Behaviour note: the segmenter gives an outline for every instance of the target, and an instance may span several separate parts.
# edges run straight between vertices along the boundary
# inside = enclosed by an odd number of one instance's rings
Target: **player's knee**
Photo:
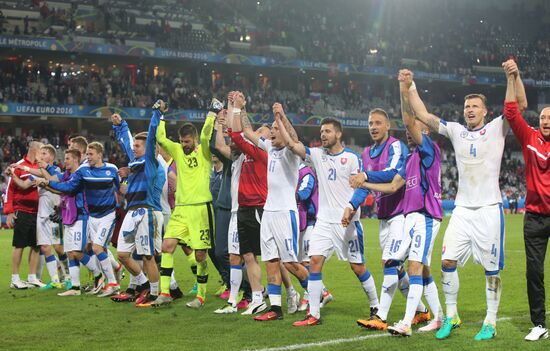
[[[130,253],[122,252],[117,252],[117,258],[124,264],[126,264],[128,261],[130,257]]]
[[[431,268],[428,266],[423,266],[422,275],[425,278],[427,278],[431,276]]]
[[[457,265],[457,261],[447,260],[443,260],[442,263],[442,269],[447,270],[452,270],[456,269]]]
[[[360,276],[366,271],[366,267],[362,264],[357,264],[351,263],[350,266],[355,275]]]
[[[410,276],[417,276],[422,275],[423,271],[423,265],[421,262],[415,261],[409,261],[408,270],[409,277]]]
[[[177,245],[177,244],[178,243],[173,240],[164,240],[162,244],[162,248],[161,249],[163,253],[172,253],[174,252]]]
[[[205,250],[195,250],[195,257],[197,262],[202,262],[206,260],[207,256],[207,251]]]

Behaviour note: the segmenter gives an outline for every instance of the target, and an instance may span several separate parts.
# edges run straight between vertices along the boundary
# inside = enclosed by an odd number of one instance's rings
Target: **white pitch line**
[[[348,338],[344,338],[334,339],[316,342],[299,344],[295,344],[284,346],[270,348],[254,349],[246,349],[249,351],[285,351],[296,350],[314,347],[319,347],[331,345],[335,345],[344,343],[348,343],[370,339],[393,336],[388,333],[373,334]],[[519,318],[517,317],[501,317],[497,318],[497,322],[502,321],[507,321]],[[470,324],[479,324],[484,322],[480,321],[475,323],[463,323],[467,325]],[[550,314],[550,311],[545,314]]]

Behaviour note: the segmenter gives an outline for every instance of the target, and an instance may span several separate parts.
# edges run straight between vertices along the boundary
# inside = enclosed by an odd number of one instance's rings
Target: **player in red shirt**
[[[38,192],[36,187],[25,189],[19,188],[11,178],[8,181],[7,190],[4,201],[4,212],[7,216],[7,224],[9,228],[14,228],[12,244],[13,248],[12,261],[12,275],[10,287],[16,289],[22,289],[46,286],[36,276],[39,258],[39,250],[36,239],[36,229],[38,205]],[[24,180],[30,176],[27,170],[30,168],[38,168],[37,159],[42,144],[35,141],[30,141],[27,154],[17,164],[24,169],[8,169],[10,174]],[[20,279],[19,272],[24,247],[30,247],[28,281],[25,282]]]
[[[549,338],[546,323],[544,274],[544,260],[550,234],[550,137],[550,107],[543,108],[539,117],[539,129],[531,128],[522,117],[515,97],[518,86],[519,71],[515,61],[509,60],[503,64],[507,77],[507,85],[504,115],[521,145],[525,162],[525,173],[527,185],[526,212],[524,219],[524,233],[527,267],[527,288],[531,319],[534,326],[524,340],[533,341]]]

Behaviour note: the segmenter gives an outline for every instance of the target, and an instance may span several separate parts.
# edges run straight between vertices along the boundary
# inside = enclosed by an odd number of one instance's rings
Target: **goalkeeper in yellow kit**
[[[153,114],[153,118],[160,118],[156,135],[157,141],[166,152],[175,160],[177,169],[176,206],[167,225],[162,245],[162,254],[160,276],[161,292],[156,300],[151,303],[155,307],[171,303],[172,299],[170,295],[170,277],[173,271],[174,261],[173,254],[179,243],[191,247],[194,251],[197,263],[197,278],[198,288],[196,298],[185,305],[191,308],[199,308],[204,306],[208,276],[207,261],[207,251],[211,245],[211,237],[214,232],[214,214],[212,204],[212,197],[209,187],[210,174],[212,166],[209,145],[217,112],[223,108],[223,104],[217,100],[213,99],[200,136],[200,146],[198,142],[198,132],[194,125],[186,122],[178,131],[179,143],[173,142],[166,137],[165,123],[161,114]],[[164,104],[160,99],[154,107],[161,109]]]

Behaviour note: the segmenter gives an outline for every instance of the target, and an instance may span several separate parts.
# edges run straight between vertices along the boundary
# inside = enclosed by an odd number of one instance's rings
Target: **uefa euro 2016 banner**
[[[105,106],[73,105],[55,105],[15,103],[10,102],[6,103],[0,103],[0,115],[9,116],[37,116],[60,117],[89,118],[109,118],[114,112],[118,113],[125,119],[134,119],[147,120],[151,118],[152,114],[152,110],[148,108],[124,108]],[[203,122],[206,117],[207,111],[201,110],[193,110],[179,109],[177,110],[169,110],[165,116],[165,120],[176,121],[180,121]],[[319,126],[320,122],[325,116],[298,115],[293,113],[286,114],[293,124],[299,126]],[[358,118],[344,117],[339,119],[345,127],[352,128],[368,128],[368,122],[366,118]],[[273,122],[273,115],[269,113],[265,114],[257,113],[249,113],[250,120],[256,124],[269,123]],[[403,125],[398,125],[399,129]]]
[[[152,48],[140,46],[132,46],[88,43],[77,41],[58,40],[49,38],[35,38],[19,36],[0,36],[0,47],[68,52],[78,52],[96,54],[126,56],[147,57],[165,59],[176,59],[198,61],[211,63],[249,65],[263,67],[285,67],[302,69],[328,71],[344,73],[360,73],[369,75],[388,76],[394,77],[398,68],[392,68],[377,66],[368,66],[336,63],[313,62],[302,60],[285,60],[259,56],[249,56],[237,54],[221,54],[209,52],[194,52],[182,51],[160,48]],[[450,74],[415,71],[415,78],[420,79],[435,80],[473,84],[506,84],[504,75],[494,76]],[[524,84],[531,86],[544,87],[550,87],[550,81],[542,80],[524,79]]]

